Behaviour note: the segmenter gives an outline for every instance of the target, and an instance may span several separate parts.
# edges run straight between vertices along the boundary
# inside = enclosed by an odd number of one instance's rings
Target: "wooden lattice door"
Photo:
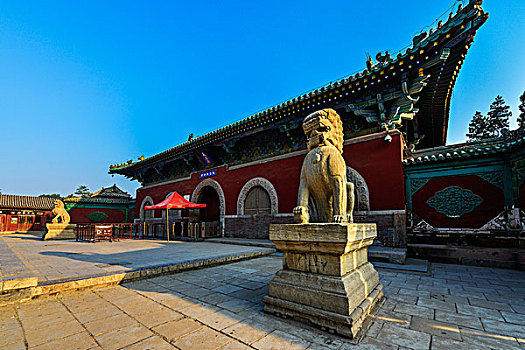
[[[270,198],[266,190],[259,186],[256,186],[249,191],[246,197],[244,205],[244,215],[265,214],[271,214],[271,203]]]

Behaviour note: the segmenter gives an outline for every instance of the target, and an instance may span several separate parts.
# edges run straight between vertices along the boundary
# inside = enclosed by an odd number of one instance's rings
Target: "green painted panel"
[[[488,172],[478,173],[474,174],[486,181],[501,189],[505,188],[504,187],[503,175],[503,171],[499,170],[500,171]]]
[[[95,212],[88,214],[87,217],[90,220],[94,222],[101,222],[105,220],[109,217],[108,215],[102,212]]]
[[[516,171],[517,183],[517,187],[520,188],[522,188],[521,187],[525,181],[525,168],[518,168]]]
[[[421,188],[431,179],[429,178],[411,178],[410,180],[410,184],[411,194],[412,196]]]

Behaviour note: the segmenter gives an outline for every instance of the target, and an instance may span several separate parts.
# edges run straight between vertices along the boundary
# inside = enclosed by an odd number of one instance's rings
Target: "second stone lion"
[[[294,221],[298,223],[319,222],[353,222],[354,192],[354,185],[347,180],[345,162],[342,156],[343,148],[343,131],[341,119],[334,109],[323,109],[308,115],[303,122],[303,130],[307,138],[308,152],[302,165],[297,205],[294,209]]]

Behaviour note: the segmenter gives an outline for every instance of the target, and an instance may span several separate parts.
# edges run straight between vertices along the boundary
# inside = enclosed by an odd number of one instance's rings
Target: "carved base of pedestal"
[[[322,224],[270,225],[270,238],[283,253],[283,269],[279,271],[269,285],[269,296],[264,298],[265,312],[293,318],[351,338],[356,337],[369,313],[383,296],[382,287],[379,283],[379,275],[367,258],[367,249],[372,243],[377,234],[375,224],[346,224],[320,223]]]
[[[321,327],[348,337],[354,338],[362,326],[364,320],[374,306],[383,297],[382,286],[378,282],[378,274],[370,263],[367,263],[344,276],[331,276],[288,270],[280,270],[269,284],[269,296],[264,298],[265,312],[271,313],[281,316],[286,316]]]
[[[383,298],[382,285],[378,285],[358,306],[350,315],[345,315],[316,308],[290,301],[269,296],[264,297],[264,311],[275,315],[279,317],[289,317],[301,322],[309,323],[331,333],[336,333],[351,338],[355,338],[361,329],[366,318],[374,307]],[[323,294],[318,296],[323,299]]]
[[[76,238],[75,233],[76,224],[72,224],[50,223],[46,224],[47,231],[42,238],[42,240],[61,240],[74,239]]]

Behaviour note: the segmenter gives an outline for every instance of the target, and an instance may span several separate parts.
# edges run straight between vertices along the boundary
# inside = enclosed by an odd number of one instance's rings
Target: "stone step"
[[[371,261],[378,261],[391,263],[396,264],[404,264],[406,259],[407,253],[407,248],[398,248],[379,246],[373,246],[373,245],[368,248],[368,256]]]
[[[224,237],[222,238],[211,238],[205,240],[208,242],[226,244],[240,245],[249,246],[254,246],[267,248],[271,248],[275,249],[275,245],[271,240],[256,239],[234,238],[230,238]]]
[[[386,269],[401,271],[413,272],[428,273],[428,262],[427,260],[407,258],[404,264],[396,264],[384,262],[375,261],[371,261],[375,268]]]

